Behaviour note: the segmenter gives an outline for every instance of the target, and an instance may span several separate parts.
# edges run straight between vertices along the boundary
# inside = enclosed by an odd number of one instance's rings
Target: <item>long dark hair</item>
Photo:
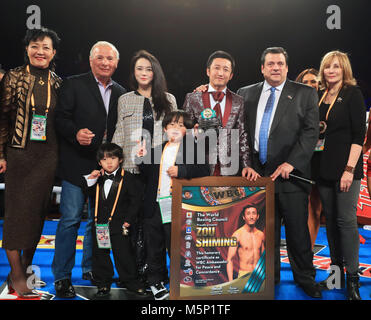
[[[135,77],[135,65],[138,59],[143,58],[147,60],[151,63],[153,73],[152,88],[151,94],[156,114],[156,120],[159,120],[161,116],[171,112],[171,106],[166,94],[167,90],[167,85],[164,73],[160,64],[157,58],[153,55],[145,50],[140,50],[133,55],[130,65],[129,84],[132,90],[138,90],[138,83]]]
[[[298,77],[294,80],[297,82],[302,83],[304,76],[308,74],[312,74],[317,77],[318,77],[319,71],[313,68],[309,68],[304,70],[297,76]]]
[[[55,55],[50,63],[49,67],[53,72],[55,69],[55,62],[57,55],[59,47],[60,41],[60,39],[55,31],[52,30],[44,27],[39,28],[41,29],[31,29],[27,30],[26,34],[23,40],[23,43],[25,47],[24,60],[26,65],[30,63],[27,53],[26,46],[27,48],[31,41],[35,41],[42,40],[46,37],[49,37],[52,41],[53,49],[57,50],[56,51],[56,55]]]

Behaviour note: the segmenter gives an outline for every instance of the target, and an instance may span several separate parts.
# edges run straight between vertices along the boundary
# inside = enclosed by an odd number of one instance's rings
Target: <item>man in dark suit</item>
[[[103,142],[110,142],[114,132],[117,119],[117,108],[118,98],[127,91],[115,82],[111,78],[117,67],[119,56],[117,49],[110,43],[102,41],[95,44],[90,51],[90,60],[91,72],[70,77],[63,82],[58,100],[56,111],[56,126],[60,139],[60,147],[59,164],[57,173],[62,182],[62,188],[60,208],[61,218],[57,227],[55,245],[55,253],[52,265],[52,269],[55,279],[55,287],[57,296],[64,298],[71,298],[75,296],[75,292],[71,282],[71,275],[75,260],[75,252],[77,233],[81,220],[83,206],[86,200],[81,185],[81,177],[97,168],[96,151]],[[92,242],[91,234],[92,220],[89,209],[89,217],[86,229],[83,246],[84,247],[82,265],[83,279],[92,280],[91,266]]]
[[[279,47],[265,49],[262,55],[261,70],[266,81],[239,89],[237,93],[244,97],[250,150],[251,150],[251,167],[262,176],[270,176],[275,183],[275,279],[278,284],[280,280],[280,254],[281,220],[283,219],[285,226],[287,249],[295,281],[310,297],[321,298],[321,292],[318,285],[315,281],[315,270],[313,266],[313,256],[307,222],[308,216],[308,196],[310,185],[297,178],[290,176],[290,174],[306,178],[310,178],[310,160],[318,138],[319,131],[318,108],[318,97],[314,89],[287,79],[288,67],[287,61],[288,56],[285,50]],[[242,175],[249,178],[247,170],[243,169]]]

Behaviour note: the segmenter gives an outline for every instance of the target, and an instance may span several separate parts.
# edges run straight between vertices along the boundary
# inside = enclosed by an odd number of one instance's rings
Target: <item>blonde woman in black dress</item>
[[[319,113],[323,128],[325,128],[323,137],[319,136],[323,141],[323,149],[320,153],[320,161],[318,186],[326,222],[326,228],[332,266],[340,270],[342,287],[346,286],[348,300],[360,300],[359,285],[359,237],[356,212],[360,189],[361,180],[363,176],[363,163],[362,148],[365,136],[366,109],[362,93],[353,76],[351,65],[347,54],[339,51],[331,51],[322,58],[319,75],[321,86],[321,98],[319,102]],[[333,275],[332,273],[328,279],[320,283],[324,288],[329,287],[328,281]],[[346,282],[345,284],[344,266],[346,270]]]

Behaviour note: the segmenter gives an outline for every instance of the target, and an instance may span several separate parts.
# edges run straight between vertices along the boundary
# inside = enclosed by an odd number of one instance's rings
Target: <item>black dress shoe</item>
[[[110,287],[100,287],[97,292],[95,296],[97,298],[102,298],[108,296],[110,292]]]
[[[128,290],[133,292],[138,295],[144,297],[149,296],[149,292],[147,292],[146,288],[142,287],[141,288],[137,288],[134,292],[134,289],[133,291],[128,289]]]
[[[347,273],[346,281],[347,293],[347,300],[361,300],[361,298],[359,290],[360,285],[359,284],[359,277],[358,273],[350,274],[352,273]]]
[[[92,285],[96,285],[96,282],[93,276],[93,274],[90,270],[89,272],[83,273],[82,278],[83,280],[87,280],[91,282]]]
[[[300,286],[307,295],[313,298],[322,298],[322,294],[320,288],[320,286],[316,283],[315,283],[311,285],[308,284],[304,285],[300,285]]]
[[[121,281],[120,286],[124,287],[129,291],[137,295],[144,297],[149,296],[149,294],[146,290],[146,289],[143,285],[139,284],[123,283]]]
[[[57,297],[62,298],[74,298],[76,295],[75,291],[70,279],[64,279],[57,281],[54,283],[56,294]]]

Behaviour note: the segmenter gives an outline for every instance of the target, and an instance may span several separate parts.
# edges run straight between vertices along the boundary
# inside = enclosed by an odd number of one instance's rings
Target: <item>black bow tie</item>
[[[114,174],[109,174],[111,175],[105,174],[104,173],[103,179],[105,182],[108,178],[109,179],[113,181],[115,176]]]

